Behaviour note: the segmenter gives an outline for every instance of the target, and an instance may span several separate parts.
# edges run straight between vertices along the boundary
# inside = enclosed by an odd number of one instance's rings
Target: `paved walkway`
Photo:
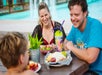
[[[0,20],[0,31],[13,31],[26,32],[33,32],[34,27],[36,26],[38,22],[37,21],[29,20]],[[68,33],[70,29],[72,24],[71,24],[70,20],[65,20],[65,22],[63,26],[66,33]],[[61,23],[64,21],[62,20],[58,21]]]

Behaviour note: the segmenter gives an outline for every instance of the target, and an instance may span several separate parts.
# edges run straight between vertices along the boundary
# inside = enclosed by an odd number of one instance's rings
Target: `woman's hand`
[[[68,50],[67,46],[68,40],[65,39],[63,45],[64,50]]]
[[[53,43],[54,44],[51,44],[54,51],[57,47],[57,45]]]

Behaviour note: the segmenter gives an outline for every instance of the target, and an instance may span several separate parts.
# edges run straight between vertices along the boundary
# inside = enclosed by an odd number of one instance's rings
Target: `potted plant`
[[[40,49],[39,51],[40,46],[42,43],[41,39],[42,41],[42,37],[39,41],[37,34],[36,35],[35,37],[32,37],[30,33],[28,36],[29,40],[29,44],[30,44],[29,48],[30,50],[30,54],[31,60],[36,61],[34,62],[39,62],[40,58]]]

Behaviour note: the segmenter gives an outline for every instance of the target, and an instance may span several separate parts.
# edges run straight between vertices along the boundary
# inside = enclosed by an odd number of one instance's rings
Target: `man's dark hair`
[[[88,11],[88,5],[86,0],[69,0],[68,3],[68,8],[71,9],[71,6],[78,5],[80,5],[82,8],[83,13],[84,12]]]

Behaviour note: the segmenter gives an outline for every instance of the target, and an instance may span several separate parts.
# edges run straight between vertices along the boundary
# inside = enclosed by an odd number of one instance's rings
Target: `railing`
[[[17,12],[27,10],[29,9],[29,6],[30,2],[29,4],[30,0],[0,0],[0,15],[6,14],[9,13]],[[55,0],[55,5],[62,4],[62,3],[66,3],[69,1],[67,0]],[[98,0],[87,0],[88,3],[94,2]],[[53,0],[49,1],[51,0],[41,0],[42,1],[47,1],[50,6],[50,2]],[[41,1],[40,0],[37,0],[36,4],[37,4]],[[32,0],[33,2],[35,1],[33,0]]]
[[[0,14],[3,14],[17,12],[27,10],[29,9],[29,0],[0,0]]]

